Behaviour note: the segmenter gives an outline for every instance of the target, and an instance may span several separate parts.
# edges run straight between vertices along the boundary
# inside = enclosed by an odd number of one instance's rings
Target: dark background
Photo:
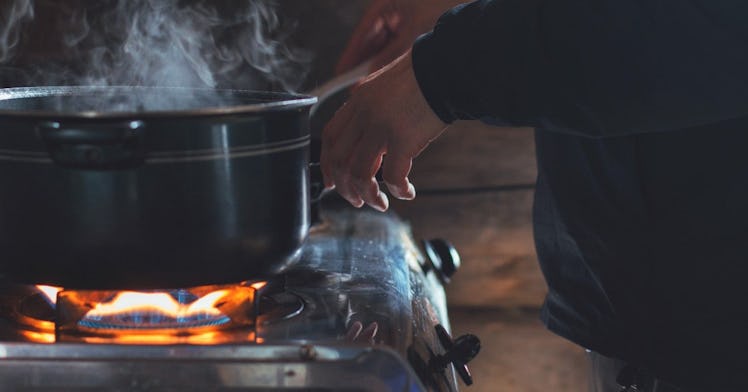
[[[94,29],[97,13],[105,12],[112,3],[112,0],[37,0],[35,6],[35,16],[32,21],[23,24],[21,42],[12,61],[0,65],[0,87],[45,84],[35,75],[37,71],[48,72],[62,68],[80,70],[87,66],[82,60],[68,50],[62,42],[62,32],[77,28],[69,24],[76,10],[85,9]],[[311,61],[306,68],[307,76],[301,90],[310,89],[330,77],[336,61],[368,0],[278,0],[283,29],[291,31],[288,41],[289,45],[308,53]],[[213,0],[208,3],[228,13],[238,3],[234,0]],[[7,0],[0,3],[0,20],[6,15],[13,0]],[[81,45],[96,45],[96,34],[91,33]],[[266,89],[277,89],[269,84]],[[243,87],[227,85],[222,87]]]

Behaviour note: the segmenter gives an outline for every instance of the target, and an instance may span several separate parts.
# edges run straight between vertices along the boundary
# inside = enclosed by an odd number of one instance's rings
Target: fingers
[[[362,136],[360,128],[352,125],[354,116],[352,106],[347,105],[337,113],[329,125],[326,132],[331,135],[327,142],[331,144],[325,164],[327,173],[331,176],[331,180],[339,194],[355,207],[360,207],[365,203],[354,186],[348,169],[354,152],[359,140]]]
[[[402,200],[410,200],[414,199],[416,195],[415,188],[408,178],[412,165],[413,155],[399,149],[393,148],[387,153],[383,169],[383,178],[391,194],[395,197]]]
[[[349,168],[351,161],[354,157],[351,153],[355,148],[358,139],[361,135],[359,132],[352,131],[340,134],[337,138],[323,142],[323,147],[320,164],[324,179],[326,189],[336,189],[338,193],[352,205],[358,208],[362,207],[365,202],[353,180]]]
[[[382,163],[383,149],[381,142],[373,137],[365,137],[360,140],[358,145],[351,157],[350,168],[351,184],[359,197],[368,205],[377,210],[382,212],[387,210],[389,206],[389,201],[386,195],[381,191],[375,175]]]
[[[323,149],[321,157],[321,167],[327,188],[335,187],[339,194],[355,207],[360,207],[366,204],[380,211],[386,211],[390,205],[387,197],[380,189],[375,177],[376,173],[381,166],[385,143],[381,133],[375,132],[361,133],[361,127],[355,126],[355,117],[354,110],[347,106],[339,111],[323,132]]]
[[[338,192],[356,208],[366,204],[380,211],[386,211],[389,206],[389,201],[384,193],[382,193],[376,180],[375,175],[382,163],[383,149],[384,143],[380,134],[375,132],[363,133],[357,128],[351,128],[339,136],[334,146],[330,148],[330,172],[332,176],[332,180]]]
[[[352,119],[354,111],[351,105],[346,103],[340,108],[324,128],[322,135],[322,144],[320,160],[320,168],[322,172],[324,180],[325,189],[331,189],[335,187],[333,167],[337,165],[335,152],[339,151],[340,147],[334,151],[335,146],[339,146],[341,144],[339,140],[340,136],[348,127],[348,125]]]
[[[347,104],[336,113],[323,132],[323,147],[321,165],[327,187],[336,187],[341,196],[358,208],[367,204],[379,210],[387,210],[389,203],[373,176],[380,166],[384,166],[384,178],[393,197],[401,199],[414,199],[415,189],[408,179],[413,159],[435,138],[444,131],[445,125],[432,111],[423,97],[413,74],[410,58],[407,54],[394,62],[369,76],[365,82],[355,90]]]

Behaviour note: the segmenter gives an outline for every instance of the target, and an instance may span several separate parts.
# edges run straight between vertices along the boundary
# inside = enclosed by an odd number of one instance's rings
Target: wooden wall
[[[536,170],[532,130],[523,128],[502,128],[486,126],[476,122],[462,122],[453,126],[438,139],[415,161],[411,179],[416,186],[419,196],[412,202],[393,201],[393,208],[411,224],[417,239],[444,238],[453,243],[462,256],[462,266],[448,288],[448,300],[451,306],[481,307],[539,307],[547,290],[537,263],[532,239],[531,210]]]

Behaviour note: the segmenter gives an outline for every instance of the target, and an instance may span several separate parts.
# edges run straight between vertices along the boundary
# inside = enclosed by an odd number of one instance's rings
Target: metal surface
[[[318,103],[313,106],[311,110],[311,115],[314,115],[319,107],[319,103],[326,101],[330,97],[358,83],[371,73],[373,61],[369,60],[362,63],[350,70],[331,79],[308,92],[308,95],[318,97]]]
[[[0,188],[0,276],[26,283],[40,283],[79,288],[162,288],[233,282],[278,273],[298,258],[300,247],[309,227],[308,151],[309,145],[308,111],[315,98],[282,94],[171,88],[72,88],[0,89],[0,176],[6,184]],[[126,97],[124,102],[108,103],[109,95]],[[142,110],[133,111],[131,104],[144,105]],[[124,105],[120,112],[115,105]]]
[[[60,345],[37,347],[14,344],[0,345],[0,391],[37,390],[80,391],[93,389],[99,391],[252,391],[268,389],[282,389],[340,391],[392,391],[413,392],[425,390],[406,362],[392,350],[381,347],[377,348],[306,345],[278,345],[231,347],[138,347],[79,345]],[[314,357],[304,354],[313,349]]]
[[[234,340],[217,346],[168,345],[159,347],[131,345],[37,344],[23,340],[12,319],[0,319],[0,344],[0,377],[8,388],[52,388],[58,381],[66,390],[133,388],[146,391],[203,390],[286,388],[305,390],[420,391],[453,391],[457,389],[453,368],[438,372],[428,369],[427,364],[432,357],[444,353],[434,328],[440,324],[448,328],[445,292],[434,274],[423,273],[423,257],[411,237],[409,229],[395,215],[326,206],[323,210],[323,223],[314,228],[304,246],[300,262],[282,275],[272,279],[267,285],[280,285],[285,295],[302,299],[303,307],[279,317],[261,317],[251,331],[233,331]],[[7,298],[1,301],[0,311],[6,314],[14,302]],[[372,335],[360,331],[376,324]]]
[[[47,87],[25,87],[0,89],[0,116],[45,118],[50,119],[118,119],[136,117],[142,118],[163,117],[202,117],[206,116],[260,113],[301,109],[316,104],[317,98],[308,95],[240,90],[168,87],[114,86],[101,87],[93,86],[51,86]]]

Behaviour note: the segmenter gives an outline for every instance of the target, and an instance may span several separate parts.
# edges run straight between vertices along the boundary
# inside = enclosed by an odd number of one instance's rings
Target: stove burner
[[[97,304],[95,308],[86,313],[78,323],[81,327],[93,329],[124,330],[185,329],[222,325],[231,322],[230,318],[219,310],[220,300],[228,294],[228,290],[215,291],[201,298],[187,290],[173,290],[167,293],[149,293],[127,292],[119,293],[109,301]]]
[[[158,311],[141,303],[123,313],[114,304],[121,291],[80,291],[45,288],[47,300],[40,288],[0,278],[0,390],[184,390],[302,390],[309,391],[418,390],[457,391],[453,363],[463,364],[472,355],[461,355],[454,348],[475,349],[475,340],[459,338],[451,346],[440,340],[435,326],[448,323],[444,287],[433,274],[423,274],[423,255],[412,239],[408,226],[392,215],[336,208],[322,210],[326,225],[308,235],[298,262],[259,285],[251,282],[142,293],[151,302],[163,302]],[[193,312],[192,305],[208,295],[210,306]],[[223,289],[236,293],[232,294],[210,294]]]
[[[27,340],[39,343],[70,342],[144,344],[218,344],[248,342],[262,343],[265,329],[257,328],[278,324],[304,313],[306,303],[303,297],[286,289],[286,277],[280,276],[269,282],[246,282],[230,285],[205,286],[186,289],[141,292],[129,291],[64,290],[56,287],[19,285],[0,281],[0,306],[5,308],[0,324],[15,325],[15,331]]]
[[[250,284],[218,285],[163,291],[136,292],[132,291],[60,291],[57,295],[55,331],[59,341],[80,341],[98,343],[160,344],[194,343],[211,344],[221,343],[230,338],[233,331],[253,331],[256,320],[257,286]]]

